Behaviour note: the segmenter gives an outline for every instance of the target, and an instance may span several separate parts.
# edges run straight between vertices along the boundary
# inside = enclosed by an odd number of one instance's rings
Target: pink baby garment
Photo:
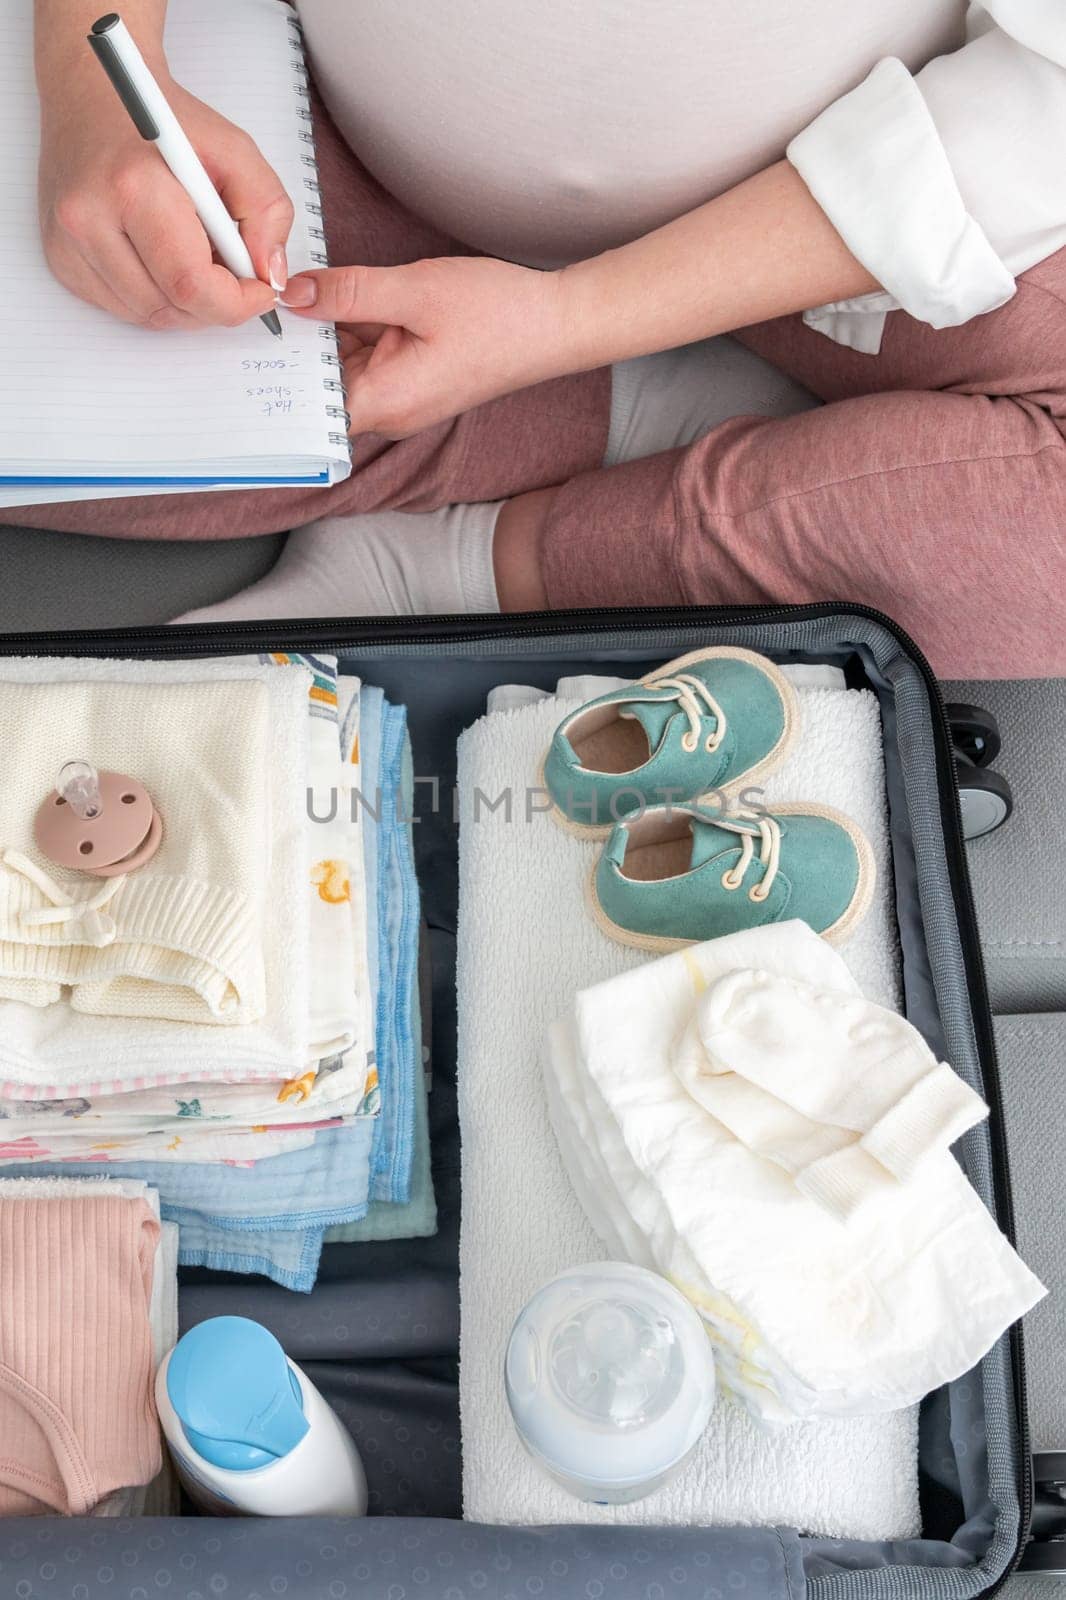
[[[150,1482],[161,1466],[160,1436],[152,1396],[153,1364],[149,1309],[159,1224],[144,1200],[101,1195],[46,1198],[4,1198],[0,1185],[0,1516],[48,1514],[84,1515],[114,1489]]]

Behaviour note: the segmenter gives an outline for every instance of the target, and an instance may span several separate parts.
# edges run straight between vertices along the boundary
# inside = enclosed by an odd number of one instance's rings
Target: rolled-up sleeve
[[[1014,293],[1016,275],[1066,245],[1066,31],[1066,0],[986,0],[967,45],[935,60],[914,76],[894,57],[881,61],[858,87],[834,103],[792,141],[787,155],[856,258],[881,282],[884,292],[814,309],[806,320],[840,342],[875,353],[887,311],[899,307],[935,328],[958,325],[1005,303]]]

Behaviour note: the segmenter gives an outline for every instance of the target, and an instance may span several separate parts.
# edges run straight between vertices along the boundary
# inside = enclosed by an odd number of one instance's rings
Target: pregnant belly
[[[698,205],[782,156],[789,139],[887,54],[901,57],[912,69],[961,42],[966,0],[776,0],[500,0],[298,0],[314,75],[326,103],[349,145],[386,188],[415,212],[471,247],[533,265],[556,265],[625,242]]]

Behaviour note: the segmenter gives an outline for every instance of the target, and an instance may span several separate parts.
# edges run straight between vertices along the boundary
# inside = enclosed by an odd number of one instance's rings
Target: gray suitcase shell
[[[1031,1478],[1020,1328],[1003,1337],[976,1370],[928,1398],[922,1409],[920,1458],[924,1537],[895,1544],[825,1540],[793,1529],[490,1527],[460,1521],[461,1447],[457,1399],[459,1146],[455,1109],[454,961],[457,889],[456,832],[447,804],[423,814],[415,832],[432,964],[433,1149],[441,1228],[435,1240],[326,1248],[318,1286],[310,1296],[200,1269],[182,1272],[182,1326],[228,1311],[266,1322],[345,1418],[366,1460],[373,1514],[364,1521],[181,1518],[124,1520],[15,1518],[0,1525],[0,1600],[355,1600],[524,1600],[537,1595],[572,1600],[882,1600],[897,1596],[974,1600],[997,1589],[1018,1559],[1030,1518]],[[190,656],[266,650],[326,650],[407,705],[419,772],[438,774],[445,794],[454,778],[457,734],[481,713],[491,686],[515,679],[548,687],[564,672],[631,672],[711,642],[747,645],[786,661],[831,661],[877,693],[881,704],[907,1012],[935,1049],[991,1101],[991,1120],[966,1136],[957,1151],[974,1186],[1011,1237],[1013,1224],[992,1029],[962,843],[949,732],[936,682],[916,648],[889,620],[859,607],[825,606],[574,613],[487,619],[451,618],[251,625],[0,637],[2,655]]]

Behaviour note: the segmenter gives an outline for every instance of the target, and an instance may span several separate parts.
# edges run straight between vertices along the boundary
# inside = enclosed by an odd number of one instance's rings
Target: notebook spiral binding
[[[303,124],[299,131],[299,138],[311,147],[311,151],[301,156],[301,163],[308,170],[304,179],[304,209],[312,220],[308,228],[310,239],[321,244],[321,249],[311,248],[310,259],[314,265],[328,266],[318,167],[313,149],[312,114],[310,95],[310,77],[306,68],[302,30],[296,15],[287,18],[289,31],[293,81],[298,101],[298,116]],[[321,362],[331,370],[323,379],[323,388],[331,398],[326,407],[326,414],[333,420],[344,420],[345,432],[331,431],[328,436],[331,444],[345,449],[351,460],[351,442],[347,432],[350,418],[344,403],[343,367],[335,332],[332,327],[322,326],[320,335],[330,347],[321,353]],[[341,396],[341,404],[334,403],[333,396]]]

